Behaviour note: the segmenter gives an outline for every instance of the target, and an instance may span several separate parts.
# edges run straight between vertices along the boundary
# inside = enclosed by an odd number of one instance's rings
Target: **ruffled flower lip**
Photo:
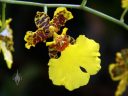
[[[61,52],[61,56],[60,57],[56,59],[52,58],[50,59],[48,64],[49,66],[49,78],[52,80],[53,84],[61,86],[60,85],[66,86],[64,87],[70,91],[71,91],[80,87],[81,86],[87,85],[89,81],[91,75],[95,75],[101,69],[99,55],[100,57],[99,48],[99,44],[94,41],[89,39],[83,35],[80,35],[76,40],[76,41],[72,46],[71,44]]]

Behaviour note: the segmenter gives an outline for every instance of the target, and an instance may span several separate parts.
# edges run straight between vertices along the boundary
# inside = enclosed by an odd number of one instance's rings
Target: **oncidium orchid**
[[[116,63],[114,63],[110,64],[109,68],[109,72],[112,79],[112,80],[117,81],[119,80],[120,81],[118,85],[117,89],[115,93],[115,96],[122,96],[124,91],[125,91],[128,84],[128,49],[125,49],[121,50],[121,52],[117,52],[116,57]]]
[[[46,46],[48,46],[50,59],[48,64],[49,66],[49,77],[55,85],[62,85],[70,91],[80,87],[87,84],[90,78],[90,75],[95,75],[100,69],[101,68],[100,63],[101,62],[99,58],[100,55],[99,50],[99,44],[94,41],[89,39],[83,35],[80,35],[76,40],[74,39],[70,36],[66,34],[68,30],[68,28],[64,27],[61,33],[59,33],[59,32],[62,26],[65,26],[66,21],[67,21],[73,18],[73,17],[72,13],[67,10],[67,9],[63,7],[60,7],[55,10],[53,18],[50,22],[50,18],[46,13],[42,12],[37,12],[36,16],[35,17],[35,23],[38,29],[37,28],[36,32],[28,31],[25,36],[25,41],[27,42],[25,46],[29,49],[31,46],[35,46],[38,42],[46,42]],[[53,38],[53,41],[47,42],[47,38]],[[60,53],[60,57],[59,58],[58,53]]]
[[[14,51],[13,44],[14,43],[13,40],[13,34],[12,36],[13,32],[11,28],[10,28],[9,24],[11,21],[11,19],[7,19],[9,20],[6,20],[6,24],[5,29],[2,30],[2,32],[0,32],[0,52],[2,52],[4,56],[5,62],[6,60],[7,66],[10,70],[11,69],[13,61],[13,57],[11,52]],[[0,28],[2,26],[2,22],[0,20]]]

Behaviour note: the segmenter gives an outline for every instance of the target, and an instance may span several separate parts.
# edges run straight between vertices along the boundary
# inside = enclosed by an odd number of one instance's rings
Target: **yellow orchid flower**
[[[30,49],[31,46],[35,47],[36,44],[40,42],[44,42],[48,39],[46,38],[51,38],[53,35],[55,31],[57,33],[60,29],[63,25],[64,26],[67,21],[73,18],[73,17],[72,13],[65,8],[63,7],[58,7],[54,13],[53,19],[51,21],[50,18],[46,13],[42,12],[37,12],[34,20],[35,22],[36,27],[38,28],[35,32],[29,31],[27,31],[27,32],[24,39],[27,43],[25,45],[26,48],[29,49]]]
[[[121,1],[122,5],[122,8],[128,8],[128,0],[123,0]]]
[[[81,86],[85,85],[89,82],[90,76],[91,75],[95,75],[100,69],[101,68],[100,64],[101,60],[97,57],[100,56],[99,49],[99,44],[94,41],[89,39],[83,35],[80,35],[76,40],[75,44],[71,45],[71,44],[61,52],[61,56],[57,59],[53,58],[50,59],[48,64],[49,66],[49,78],[52,80],[53,84],[58,85],[62,85],[66,88],[71,91],[75,89],[80,87]]]
[[[7,19],[9,20],[6,20],[6,28],[1,32],[0,33],[0,52],[2,52],[4,56],[5,62],[6,60],[7,66],[10,70],[11,69],[13,61],[13,59],[11,51],[15,50],[13,48],[13,39],[12,30],[9,25],[9,24],[11,21],[11,19]],[[1,24],[2,26],[2,23]]]
[[[122,96],[123,92],[125,91],[128,84],[128,49],[124,49],[120,52],[117,52],[116,57],[116,63],[114,64],[110,64],[109,67],[109,72],[112,79],[113,80],[115,81],[120,80],[119,84],[118,85],[117,89],[115,93],[115,96]]]

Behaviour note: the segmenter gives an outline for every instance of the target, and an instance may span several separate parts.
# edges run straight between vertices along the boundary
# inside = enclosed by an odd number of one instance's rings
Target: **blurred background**
[[[25,44],[24,37],[27,30],[36,31],[36,27],[34,23],[34,18],[37,11],[43,11],[43,8],[38,7],[18,5],[15,5],[7,4],[6,18],[12,18],[11,26],[14,32],[13,31],[14,39],[14,46],[15,50],[13,53],[14,58],[14,62],[11,70],[8,69],[1,53],[0,54],[0,96],[114,96],[114,93],[119,82],[116,82],[112,81],[108,72],[108,67],[110,63],[114,63],[115,61],[115,53],[121,50],[121,49],[128,48],[128,41],[127,34],[128,36],[128,31],[121,27],[115,24],[104,19],[98,17],[86,12],[80,10],[74,9],[69,9],[72,13],[74,15],[74,19],[71,20],[66,23],[66,25],[69,29],[68,34],[75,38],[77,38],[79,34],[83,34],[85,35],[89,38],[93,39],[97,42],[100,43],[101,61],[101,65],[102,67],[98,74],[91,77],[89,82],[88,85],[83,86],[71,92],[66,89],[62,86],[57,86],[53,85],[51,80],[49,79],[48,72],[48,60],[49,62],[48,50],[44,43],[38,43],[34,49],[33,47],[29,50],[25,48]],[[88,0],[87,6],[88,6],[95,9],[114,17],[118,19],[119,19],[121,14],[124,11],[121,7],[121,1],[119,0]],[[80,4],[82,0],[25,0],[23,1],[28,1],[46,3],[53,3]],[[16,84],[13,79],[15,77],[17,70],[19,71],[19,75],[22,77],[22,81],[20,82],[18,86]],[[52,18],[55,8],[49,8],[48,11],[48,15]],[[128,96],[128,92],[126,91],[123,96]],[[128,18],[128,16],[125,16],[125,19]],[[1,7],[1,2],[0,4],[0,9]]]

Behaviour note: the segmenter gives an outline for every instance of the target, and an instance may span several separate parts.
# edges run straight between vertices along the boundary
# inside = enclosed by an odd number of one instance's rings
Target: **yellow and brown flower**
[[[120,51],[122,52],[117,52],[116,57],[116,63],[110,64],[109,67],[109,72],[112,79],[113,80],[115,81],[120,80],[119,84],[118,85],[117,89],[115,93],[115,96],[121,96],[126,89],[126,88],[128,84],[128,49],[124,49],[122,50]]]
[[[46,13],[42,12],[37,12],[34,20],[35,22],[36,27],[38,28],[35,32],[29,31],[26,33],[25,38],[24,38],[27,43],[26,44],[26,48],[28,48],[28,49],[32,46],[34,47],[37,43],[41,42],[45,42],[47,39],[48,38],[52,37],[55,31],[56,34],[59,30],[60,32],[60,28],[65,25],[65,23],[69,20],[73,18],[73,17],[72,13],[67,10],[67,9],[63,7],[59,7],[59,9],[58,7],[54,13],[53,19],[50,22],[50,18]]]
[[[11,19],[7,19],[9,20],[6,20],[6,26],[4,30],[0,33],[0,52],[1,50],[4,56],[5,62],[6,60],[7,66],[10,70],[11,69],[13,61],[13,57],[11,52],[14,51],[13,44],[14,43],[13,40],[13,32],[9,25],[9,24],[11,21]],[[0,26],[2,26],[2,22],[0,21],[1,22]]]

